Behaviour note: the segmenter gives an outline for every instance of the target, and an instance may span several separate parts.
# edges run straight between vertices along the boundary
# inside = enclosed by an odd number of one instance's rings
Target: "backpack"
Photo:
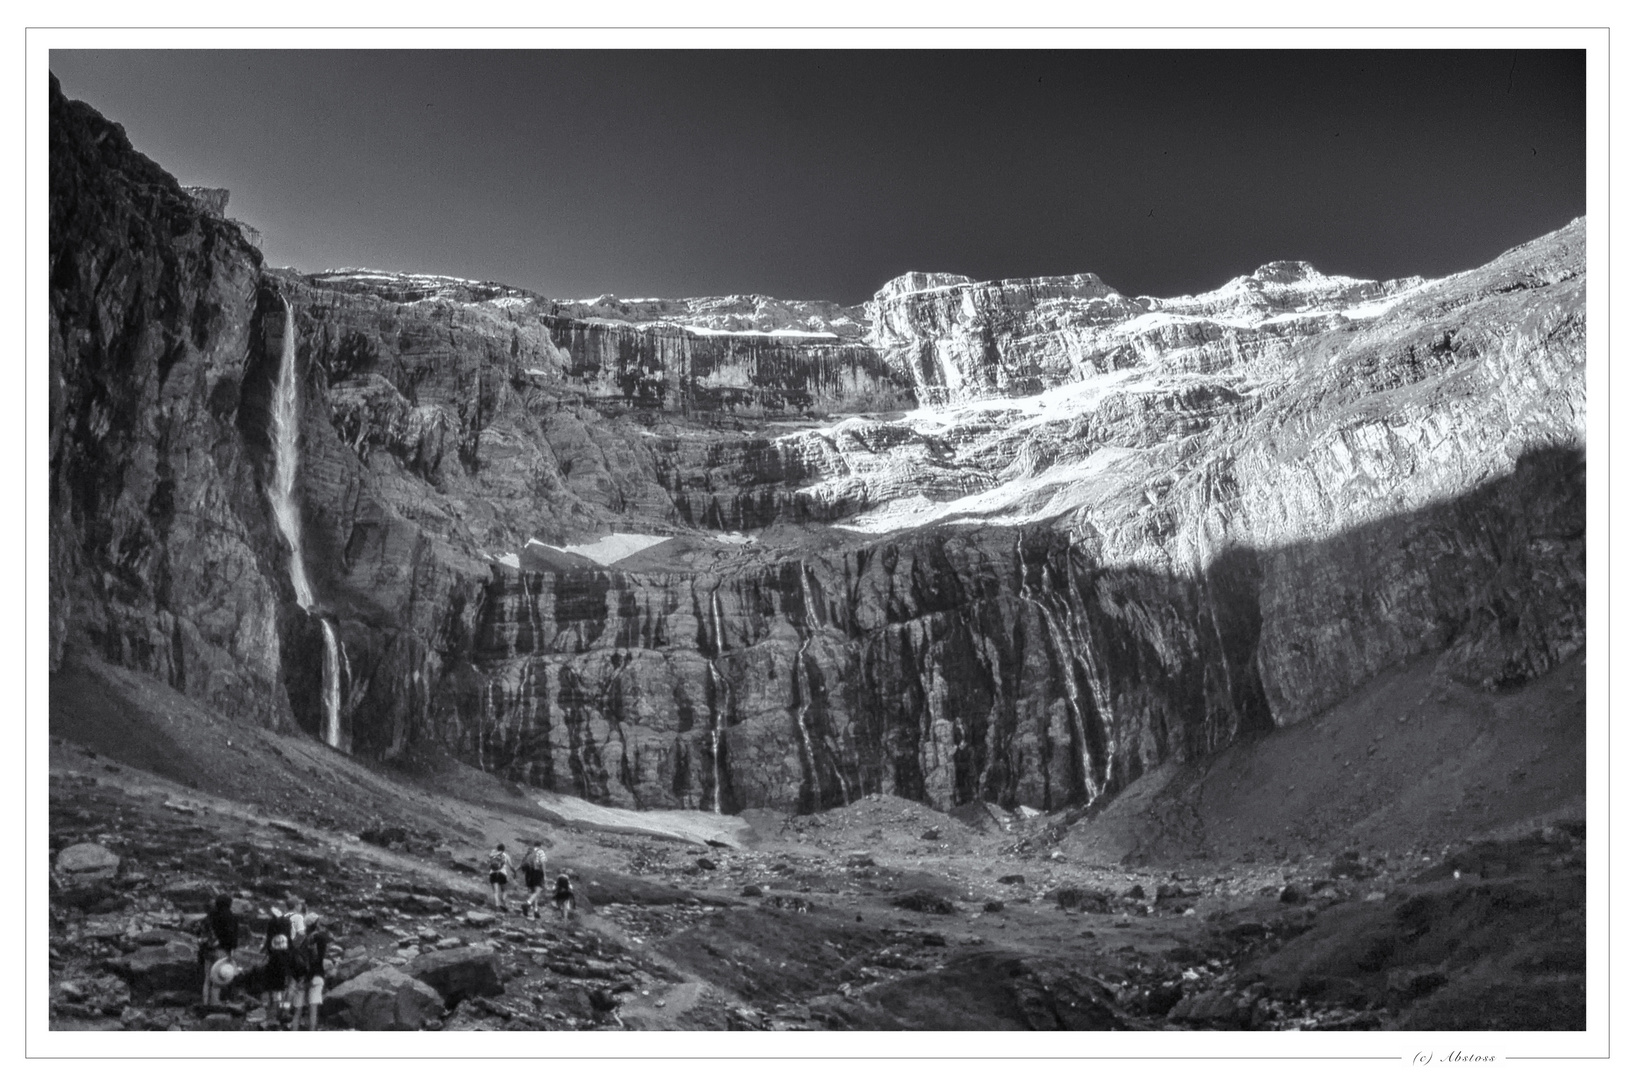
[[[506,856],[504,852],[497,851],[490,854],[488,864],[490,872],[495,873],[503,872],[506,864]]]
[[[327,950],[328,940],[321,932],[314,932],[297,941],[290,953],[290,969],[293,976],[303,979],[324,975],[324,954]]]
[[[312,976],[313,960],[312,952],[308,939],[301,939],[290,951],[288,965],[290,975],[295,978],[304,980]]]
[[[524,865],[529,868],[542,871],[545,867],[545,858],[543,849],[535,848],[530,851],[525,860]]]
[[[282,953],[286,954],[291,946],[291,925],[287,916],[280,915],[275,917],[269,926],[269,932],[266,946],[269,953],[275,955]]]

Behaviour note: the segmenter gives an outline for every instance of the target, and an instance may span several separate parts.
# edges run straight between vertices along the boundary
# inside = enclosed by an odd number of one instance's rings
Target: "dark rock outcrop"
[[[53,78],[50,108],[50,650],[54,667],[70,643],[159,678],[209,704],[278,725],[290,716],[281,694],[280,595],[273,569],[279,557],[262,498],[255,456],[239,436],[237,422],[247,374],[261,257],[232,225],[201,210],[170,176],[132,148],[122,130],[81,103],[66,101]]]
[[[144,997],[166,992],[198,992],[202,981],[196,949],[188,944],[173,941],[140,948],[110,963],[110,967],[128,983],[134,995]]]

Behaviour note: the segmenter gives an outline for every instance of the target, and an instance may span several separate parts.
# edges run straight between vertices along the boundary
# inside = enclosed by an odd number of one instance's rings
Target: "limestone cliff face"
[[[995,397],[1032,395],[1089,374],[1104,373],[1162,356],[1171,370],[1212,370],[1263,356],[1359,313],[1359,307],[1421,285],[1419,278],[1380,282],[1322,275],[1306,262],[1277,262],[1261,268],[1210,293],[1172,299],[1123,296],[1092,274],[978,283],[959,275],[909,273],[883,286],[866,308],[871,341],[893,369],[913,379],[922,402],[948,404]]]
[[[597,404],[678,411],[770,415],[808,411],[837,412],[900,408],[913,402],[911,387],[887,368],[871,348],[826,334],[802,338],[779,332],[717,331],[664,324],[650,325],[544,316],[552,339],[566,356],[565,375]]]
[[[132,149],[122,130],[82,104],[65,100],[53,78],[50,111],[50,539],[51,654],[54,666],[70,643],[93,648],[120,663],[156,676],[199,699],[276,724],[290,719],[281,686],[280,597],[270,570],[278,555],[258,486],[259,461],[239,437],[238,422],[261,259],[233,225],[202,211],[167,174]]]
[[[1158,765],[1311,716],[1391,664],[1435,651],[1451,674],[1496,688],[1534,678],[1583,644],[1583,223],[1442,282],[1357,282],[1278,262],[1196,298],[1125,298],[1092,275],[979,284],[951,275],[905,275],[861,309],[757,297],[559,302],[493,283],[366,271],[268,272],[239,231],[201,208],[99,116],[54,94],[52,138],[52,648],[91,648],[225,709],[319,731],[325,624],[339,643],[342,747],[382,758],[431,741],[497,773],[624,806],[818,807],[885,790],[947,807],[977,798],[1055,808],[1099,798]],[[292,332],[300,466],[292,493],[314,602],[302,611],[268,498],[274,391]]]

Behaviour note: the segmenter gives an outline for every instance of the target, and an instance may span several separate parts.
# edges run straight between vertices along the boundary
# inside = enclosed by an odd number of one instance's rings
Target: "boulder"
[[[445,914],[450,911],[451,905],[444,899],[429,894],[407,893],[391,897],[393,905],[400,911],[411,914]]]
[[[214,903],[215,897],[226,890],[215,882],[193,879],[168,882],[159,889],[160,894],[182,909],[207,909]]]
[[[325,1015],[357,1030],[418,1030],[441,1017],[444,1011],[443,999],[435,989],[395,968],[383,966],[364,973],[327,994],[322,1010]]]
[[[79,843],[63,849],[58,855],[56,861],[56,870],[75,884],[84,884],[93,881],[111,879],[116,875],[121,861],[118,855],[107,848],[95,843]]]
[[[361,840],[377,846],[387,847],[394,843],[405,844],[409,838],[407,831],[400,826],[392,825],[384,825],[363,829],[358,835]]]
[[[127,895],[115,889],[109,878],[95,878],[88,881],[78,882],[71,879],[54,895],[54,901],[62,906],[81,909],[90,913],[106,914],[128,906],[129,900]]]
[[[447,949],[424,953],[412,960],[403,970],[406,974],[432,987],[441,995],[446,1006],[452,1008],[465,998],[504,993],[504,984],[501,973],[501,958],[497,952],[485,946],[478,945]]]
[[[140,948],[110,963],[109,968],[126,980],[134,995],[151,996],[168,991],[200,991],[202,979],[196,946],[179,941],[172,942]]]
[[[956,910],[952,902],[927,890],[916,890],[892,898],[890,902],[895,907],[927,914],[948,915],[954,914]]]
[[[374,962],[368,955],[343,957],[335,966],[330,981],[330,986],[337,986],[342,983],[348,982],[370,970]]]
[[[1187,995],[1169,1010],[1167,1018],[1173,1021],[1188,1021],[1198,1024],[1227,1027],[1241,1027],[1247,1014],[1247,1006],[1230,990],[1207,990]]]

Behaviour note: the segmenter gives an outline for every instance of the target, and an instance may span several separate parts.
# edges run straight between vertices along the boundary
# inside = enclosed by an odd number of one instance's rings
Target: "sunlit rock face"
[[[1194,298],[1127,298],[1093,275],[979,283],[953,275],[905,274],[862,307],[761,297],[554,301],[496,283],[358,270],[278,272],[92,112],[54,95],[52,128],[52,654],[90,648],[220,707],[318,732],[323,619],[335,628],[341,661],[341,746],[385,759],[425,742],[506,776],[618,805],[815,808],[887,791],[946,808],[975,799],[1058,808],[1105,796],[1165,761],[1195,758],[1257,732],[1306,720],[1393,664],[1434,653],[1452,676],[1503,689],[1548,671],[1584,642],[1584,266],[1582,221],[1441,281],[1368,282],[1322,275],[1305,263],[1275,263]],[[294,311],[300,470],[293,488],[314,602],[301,612],[267,494],[270,404],[288,302]]]
[[[1032,395],[1090,375],[1107,373],[1161,357],[1169,370],[1210,371],[1263,356],[1287,342],[1374,312],[1381,303],[1422,283],[1419,278],[1380,282],[1322,275],[1305,262],[1276,262],[1234,280],[1214,292],[1181,298],[1124,297],[1093,274],[977,283],[960,275],[909,273],[885,284],[865,310],[871,322],[870,340],[893,368],[914,380],[921,402],[933,405]]]

